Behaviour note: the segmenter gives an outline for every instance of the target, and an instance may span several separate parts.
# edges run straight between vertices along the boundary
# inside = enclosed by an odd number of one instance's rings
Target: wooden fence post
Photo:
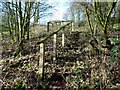
[[[59,22],[56,23],[57,27],[57,31],[59,28]]]
[[[53,43],[53,61],[56,60],[57,54],[57,49],[56,51],[57,47],[57,34],[54,34]]]
[[[49,32],[49,28],[50,24],[49,26],[50,22],[48,22],[47,25],[47,32]]]
[[[59,22],[58,25],[58,30],[61,26],[61,22]]]
[[[44,43],[41,43],[40,46],[40,53],[39,66],[39,74],[41,79],[43,80],[44,78],[44,64],[45,60],[44,59],[45,51],[45,47]]]
[[[58,28],[58,23],[57,22],[53,22],[55,23],[55,30],[59,29]]]
[[[71,24],[71,28],[73,32],[74,30],[74,22],[72,20]]]
[[[62,47],[64,47],[65,39],[65,33],[64,35],[65,27],[62,33]]]

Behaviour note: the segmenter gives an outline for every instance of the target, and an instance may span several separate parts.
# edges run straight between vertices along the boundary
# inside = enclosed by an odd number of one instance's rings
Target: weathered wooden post
[[[65,29],[66,28],[63,28],[62,35],[62,46],[64,49],[65,37],[65,33],[64,35]]]
[[[45,59],[44,61],[45,49],[44,45],[45,47],[44,43],[41,43],[40,46],[40,53],[39,66],[39,74],[41,79],[43,80],[44,78],[44,65]]]
[[[47,32],[49,32],[49,30],[50,22],[47,22]]]
[[[74,22],[72,20],[71,24],[71,28],[73,32],[74,30]]]
[[[60,22],[57,22],[57,31],[60,27]]]
[[[57,22],[55,20],[54,24],[55,22],[55,30],[59,29],[58,28]]]
[[[59,26],[60,25],[61,28],[62,22],[60,22]]]
[[[58,30],[61,26],[61,22],[59,20],[58,25]]]
[[[53,61],[56,60],[57,54],[57,49],[56,51],[57,47],[57,34],[54,34],[53,43]]]

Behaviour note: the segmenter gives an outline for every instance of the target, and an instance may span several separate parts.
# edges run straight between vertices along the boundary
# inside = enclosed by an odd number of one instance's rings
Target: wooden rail
[[[54,31],[54,32],[50,34],[39,42],[37,43],[40,44],[40,52],[39,65],[39,74],[41,79],[43,80],[44,79],[43,75],[44,77],[44,63],[45,61],[44,56],[45,58],[44,54],[45,56],[45,43],[50,37],[54,36],[53,41],[53,52],[54,56],[53,57],[53,61],[56,60],[57,54],[57,49],[56,51],[57,47],[57,33],[61,31],[62,30],[63,30],[62,33],[62,46],[63,48],[65,44],[64,40],[65,42],[65,35],[64,31],[65,33],[65,29],[67,26],[71,26],[70,27],[72,31],[74,30],[74,26],[73,21],[69,21],[68,23],[62,26],[56,31]]]
[[[54,25],[58,27],[56,28],[59,29],[59,28],[62,24],[63,23],[67,22],[65,23],[69,22],[73,23],[71,24],[73,28],[74,25],[73,21],[72,20],[62,21],[56,20],[58,21],[49,21],[47,24],[47,30],[49,33],[50,27],[50,23],[53,27]],[[72,27],[71,29],[74,30]]]

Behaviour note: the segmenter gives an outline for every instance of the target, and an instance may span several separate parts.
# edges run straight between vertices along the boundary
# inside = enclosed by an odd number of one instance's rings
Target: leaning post
[[[40,53],[39,66],[39,71],[40,79],[42,79],[43,81],[44,77],[44,64],[45,60],[44,59],[45,51],[45,47],[44,43],[41,43],[40,46]]]
[[[57,34],[54,34],[53,43],[53,61],[56,60],[57,54]]]

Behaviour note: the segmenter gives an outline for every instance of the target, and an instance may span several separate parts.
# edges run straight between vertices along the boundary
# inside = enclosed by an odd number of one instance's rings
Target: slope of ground
[[[53,43],[53,37],[52,37],[48,39],[50,40],[46,41],[45,50],[45,68],[44,81],[40,81],[38,73],[39,65],[39,44],[36,44],[41,40],[37,37],[38,38],[32,38],[23,45],[25,45],[24,47],[27,52],[25,56],[13,58],[13,57],[1,60],[2,71],[1,80],[2,86],[2,90],[10,90],[8,89],[22,90],[26,89],[27,90],[66,90],[70,89],[83,90],[89,90],[94,88],[96,90],[111,90],[111,88],[116,88],[116,90],[119,90],[120,86],[120,65],[119,58],[120,46],[118,46],[118,56],[115,58],[118,58],[118,61],[114,61],[112,64],[108,64],[112,54],[114,53],[107,54],[103,53],[99,54],[95,53],[89,43],[90,36],[89,35],[87,31],[86,33],[74,32],[72,33],[66,32],[65,37],[65,46],[63,49],[61,46],[61,34],[57,35],[59,36],[57,44],[57,58],[54,62],[53,59],[53,52],[52,54],[53,47],[52,49]],[[102,63],[101,64],[102,61],[106,61]],[[105,69],[107,71],[102,71]],[[47,35],[45,34],[44,38]]]

